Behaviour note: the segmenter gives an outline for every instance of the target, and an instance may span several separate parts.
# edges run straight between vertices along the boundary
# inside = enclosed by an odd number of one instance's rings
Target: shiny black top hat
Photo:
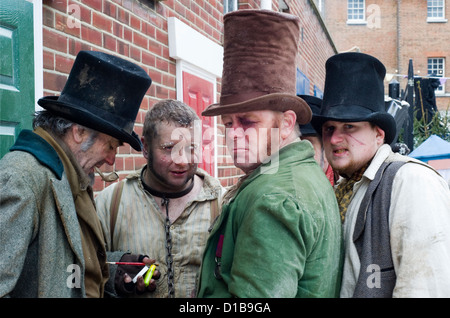
[[[141,151],[141,143],[139,137],[133,130],[135,120],[143,98],[152,81],[146,72],[140,67],[126,60],[105,53],[93,51],[80,51],[77,56],[64,88],[60,96],[47,96],[38,100],[39,105],[57,115],[84,126],[109,135],[127,143],[136,150]]]
[[[352,122],[367,121],[373,123],[382,129],[385,133],[385,143],[391,144],[396,135],[396,124],[393,116],[386,112],[384,100],[384,86],[383,82],[386,72],[384,65],[377,59],[372,56],[362,53],[356,53],[355,52],[338,54],[329,58],[326,63],[326,74],[324,92],[322,107],[320,114],[313,116],[312,123],[313,126],[320,134],[323,123],[329,120],[345,122]]]
[[[306,101],[307,103],[310,107],[313,115],[319,115],[320,113],[322,103],[322,99],[319,98],[314,96],[308,95],[296,95]],[[300,129],[302,136],[315,135],[317,135],[317,132],[313,127],[311,123],[308,123],[304,125],[300,125]]]

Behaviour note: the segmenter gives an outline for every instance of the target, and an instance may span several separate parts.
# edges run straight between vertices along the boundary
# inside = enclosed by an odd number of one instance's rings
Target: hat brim
[[[285,111],[290,110],[294,111],[297,116],[297,121],[300,125],[304,125],[310,122],[312,117],[312,113],[308,104],[302,99],[294,95],[282,93],[274,93],[272,94],[268,94],[241,102],[237,103],[223,105],[219,103],[213,104],[207,107],[202,113],[203,116],[213,116],[254,111],[265,110],[269,110],[285,112]]]
[[[77,105],[70,104],[58,101],[58,96],[46,96],[38,100],[38,104],[44,108],[59,116],[89,128],[111,136],[123,142],[128,143],[131,147],[137,151],[141,151],[142,145],[138,135],[133,130],[131,134],[120,128],[112,124],[103,118],[92,113],[81,107],[77,107]]]
[[[355,122],[368,121],[380,127],[385,133],[385,143],[391,144],[395,138],[397,133],[397,129],[395,120],[393,116],[386,112],[370,112],[368,109],[358,106],[339,105],[339,106],[332,107],[333,111],[333,116],[328,116],[314,115],[311,121],[311,124],[318,133],[322,136],[322,126],[326,121]],[[353,111],[349,113],[349,109],[353,109]]]

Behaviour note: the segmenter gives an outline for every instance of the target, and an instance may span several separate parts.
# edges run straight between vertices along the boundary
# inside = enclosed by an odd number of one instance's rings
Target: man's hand
[[[145,286],[144,279],[142,276],[138,277],[135,284],[132,279],[140,272],[143,267],[142,266],[128,265],[118,265],[115,277],[115,285],[116,291],[119,295],[124,296],[135,294],[141,294],[145,292],[153,292],[156,288],[156,284],[155,280],[159,279],[161,273],[156,269],[148,286]],[[155,263],[155,259],[151,259],[145,255],[139,255],[127,253],[122,256],[120,262],[142,262],[149,266]]]

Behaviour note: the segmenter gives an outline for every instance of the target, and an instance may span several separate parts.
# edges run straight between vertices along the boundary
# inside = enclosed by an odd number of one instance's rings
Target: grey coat
[[[49,144],[29,145],[28,151],[14,151],[6,154],[0,162],[0,297],[85,297],[84,278],[84,262],[79,225],[70,186],[68,182],[61,162],[55,152],[48,148]]]

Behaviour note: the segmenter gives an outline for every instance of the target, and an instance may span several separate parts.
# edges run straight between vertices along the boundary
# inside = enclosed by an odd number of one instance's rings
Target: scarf
[[[83,253],[85,261],[85,282],[86,296],[90,298],[98,298],[104,296],[104,288],[109,276],[109,269],[106,263],[106,251],[103,233],[100,221],[97,215],[93,195],[93,191],[90,185],[90,179],[83,170],[66,144],[58,137],[39,127],[34,130],[38,135],[45,139],[55,150],[58,154],[64,166],[64,170],[68,179],[71,188],[78,219],[80,227]]]
[[[359,170],[354,173],[349,179],[345,179],[340,182],[337,186],[335,192],[340,212],[342,224],[344,221],[348,206],[350,204],[353,194],[353,187],[356,182],[360,181],[369,164],[367,164]]]

